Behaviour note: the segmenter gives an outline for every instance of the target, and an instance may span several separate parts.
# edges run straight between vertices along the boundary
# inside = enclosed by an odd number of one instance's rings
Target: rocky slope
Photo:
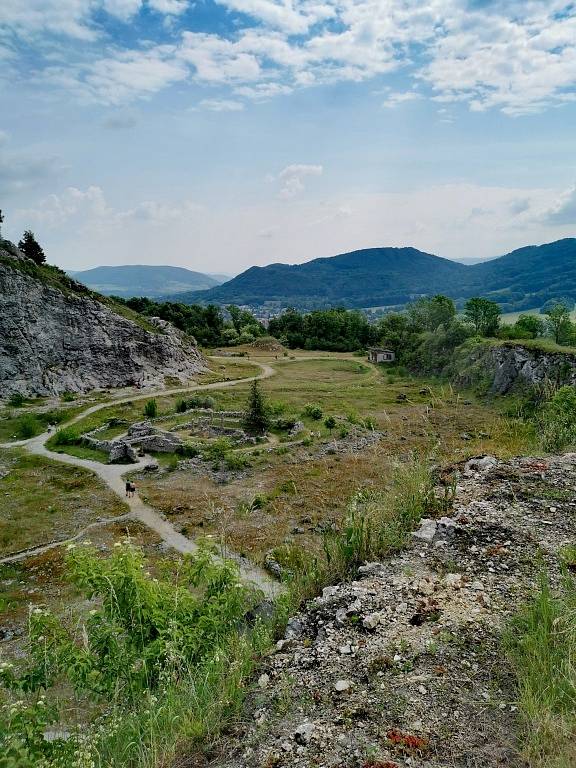
[[[288,623],[286,634],[268,658],[248,704],[245,723],[220,748],[210,765],[214,768],[473,768],[522,767],[517,751],[519,727],[512,673],[501,645],[501,632],[523,599],[534,590],[543,564],[556,580],[559,574],[556,552],[576,535],[576,453],[547,459],[523,458],[501,463],[488,456],[459,467],[456,500],[449,518],[425,521],[403,554],[385,563],[363,565],[356,581],[328,588]]]
[[[454,381],[457,386],[466,387],[485,383],[487,390],[494,394],[502,395],[524,386],[537,386],[546,383],[576,385],[576,355],[567,351],[557,352],[526,346],[520,343],[495,344],[489,340],[472,346],[465,345],[454,364]]]
[[[138,320],[122,316],[116,312],[114,307],[50,267],[39,268],[25,258],[9,243],[3,240],[0,244],[0,397],[15,393],[47,395],[123,386],[163,386],[167,376],[185,383],[204,368],[204,360],[193,339],[179,332],[169,323],[152,317],[145,328]]]

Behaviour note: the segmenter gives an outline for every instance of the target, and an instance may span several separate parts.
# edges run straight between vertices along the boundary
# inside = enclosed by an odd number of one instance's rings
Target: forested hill
[[[222,286],[207,291],[182,294],[178,300],[189,302],[203,301],[225,304],[229,303],[254,305],[272,301],[299,306],[327,306],[337,304],[354,307],[404,303],[416,295],[441,292],[447,284],[457,286],[466,273],[467,266],[411,248],[375,248],[355,251],[326,258],[320,258],[299,265],[273,264],[263,267],[252,267]]]
[[[295,265],[274,264],[264,267],[252,267],[223,285],[204,291],[186,292],[178,295],[177,300],[188,303],[209,303],[260,306],[270,302],[305,309],[326,306],[373,307],[403,304],[421,295],[445,294],[457,300],[476,295],[483,295],[498,301],[504,309],[510,311],[541,306],[546,300],[566,296],[576,299],[576,239],[570,238],[539,246],[528,246],[482,264],[468,265],[452,261],[411,248],[377,248],[360,250]]]

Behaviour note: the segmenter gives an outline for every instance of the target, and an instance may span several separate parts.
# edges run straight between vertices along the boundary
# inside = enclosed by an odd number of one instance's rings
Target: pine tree
[[[38,265],[43,264],[46,260],[44,252],[42,248],[37,241],[33,232],[29,230],[24,232],[23,238],[19,241],[18,246],[19,250],[23,252],[25,256],[29,258]]]
[[[265,402],[264,397],[260,389],[258,381],[254,381],[251,387],[247,405],[247,409],[244,415],[243,426],[248,434],[259,435],[265,433],[268,428],[270,423]]]
[[[4,221],[4,216],[1,209],[0,210],[0,240],[2,239],[1,232],[1,226]]]

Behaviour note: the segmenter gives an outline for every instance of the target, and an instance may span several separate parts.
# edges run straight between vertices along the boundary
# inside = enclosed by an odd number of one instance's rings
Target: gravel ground
[[[517,754],[518,719],[513,678],[500,644],[501,632],[520,603],[535,589],[543,564],[558,579],[557,550],[576,538],[576,453],[559,457],[515,459],[504,463],[485,457],[455,468],[459,480],[451,518],[424,522],[409,547],[396,559],[362,566],[356,581],[328,588],[290,620],[285,637],[266,659],[246,707],[244,720],[216,747],[208,764],[213,768],[472,768],[523,765]]]

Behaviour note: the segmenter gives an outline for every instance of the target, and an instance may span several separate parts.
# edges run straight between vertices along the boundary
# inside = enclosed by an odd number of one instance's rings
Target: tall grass
[[[411,532],[423,516],[444,511],[444,505],[450,501],[440,501],[435,497],[433,480],[429,467],[423,461],[414,460],[397,466],[386,489],[379,491],[362,491],[355,494],[350,501],[346,515],[339,530],[325,532],[322,553],[314,555],[298,547],[285,545],[276,549],[273,553],[285,570],[290,596],[289,603],[292,608],[321,591],[323,587],[351,577],[363,562],[380,560],[396,552],[406,545]]]
[[[547,578],[542,577],[539,590],[530,602],[515,617],[505,639],[505,644],[517,676],[519,705],[523,729],[521,741],[523,757],[532,768],[573,768],[576,764],[576,583],[572,577],[566,575],[559,593],[553,593]]]

